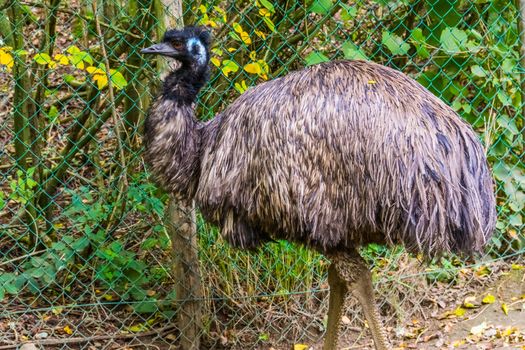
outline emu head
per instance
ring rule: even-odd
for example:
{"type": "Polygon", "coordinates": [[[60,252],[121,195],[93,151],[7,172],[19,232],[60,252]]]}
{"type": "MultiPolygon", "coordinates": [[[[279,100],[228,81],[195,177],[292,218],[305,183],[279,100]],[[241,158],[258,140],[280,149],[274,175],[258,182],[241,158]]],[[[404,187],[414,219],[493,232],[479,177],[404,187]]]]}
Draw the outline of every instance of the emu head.
{"type": "Polygon", "coordinates": [[[190,67],[194,69],[199,69],[207,66],[209,59],[209,47],[211,40],[211,35],[206,27],[198,27],[190,26],[179,30],[173,29],[166,32],[161,42],[141,50],[142,54],[156,54],[170,57],[180,62],[182,67],[190,67]]]}

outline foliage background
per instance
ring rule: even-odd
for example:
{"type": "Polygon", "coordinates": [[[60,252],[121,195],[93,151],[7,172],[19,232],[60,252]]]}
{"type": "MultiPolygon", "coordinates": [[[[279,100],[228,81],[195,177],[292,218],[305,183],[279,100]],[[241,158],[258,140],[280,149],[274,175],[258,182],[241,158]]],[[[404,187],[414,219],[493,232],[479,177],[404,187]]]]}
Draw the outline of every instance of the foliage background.
{"type": "MultiPolygon", "coordinates": [[[[138,51],[162,36],[164,8],[159,0],[34,0],[0,1],[0,164],[0,320],[10,321],[4,341],[34,339],[39,329],[46,329],[50,338],[85,338],[107,333],[140,342],[178,343],[178,334],[171,325],[179,305],[170,268],[170,243],[163,220],[167,196],[150,182],[141,155],[141,123],[157,87],[159,62],[145,61],[138,51]]],[[[201,119],[210,119],[249,87],[307,65],[334,59],[365,59],[391,66],[411,76],[453,107],[480,134],[495,174],[499,219],[489,253],[472,267],[452,256],[432,263],[428,269],[419,268],[418,257],[407,257],[401,248],[365,247],[363,253],[372,265],[383,312],[391,325],[399,327],[426,308],[446,308],[431,301],[428,290],[484,283],[490,279],[492,262],[524,253],[523,214],[525,203],[525,168],[522,160],[524,131],[523,26],[519,15],[520,4],[501,0],[357,0],[353,1],[307,0],[300,2],[283,0],[217,1],[184,1],[184,22],[210,26],[214,34],[211,82],[200,96],[197,112],[201,119]]],[[[326,261],[317,254],[286,242],[268,245],[256,254],[232,250],[222,241],[216,229],[198,219],[199,253],[205,289],[205,317],[202,331],[208,348],[233,347],[237,344],[279,345],[319,339],[324,328],[323,314],[326,307],[326,261]]],[[[349,325],[363,325],[356,311],[350,313],[349,325]]]]}

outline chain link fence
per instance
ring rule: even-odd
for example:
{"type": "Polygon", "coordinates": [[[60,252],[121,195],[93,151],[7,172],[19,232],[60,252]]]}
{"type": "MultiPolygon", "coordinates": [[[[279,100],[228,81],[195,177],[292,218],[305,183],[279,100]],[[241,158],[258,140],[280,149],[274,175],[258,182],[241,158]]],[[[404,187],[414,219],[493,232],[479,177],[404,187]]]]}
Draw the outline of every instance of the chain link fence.
{"type": "MultiPolygon", "coordinates": [[[[157,87],[163,61],[145,61],[138,51],[162,37],[171,2],[156,0],[33,0],[0,0],[0,281],[0,349],[14,348],[27,341],[62,349],[165,348],[182,344],[185,330],[177,320],[186,310],[179,291],[192,286],[181,285],[172,263],[183,252],[171,250],[170,221],[166,213],[168,197],[150,181],[142,157],[142,121],[157,87]]],[[[469,293],[496,282],[498,272],[510,270],[510,260],[518,266],[525,248],[522,217],[525,204],[525,166],[523,162],[525,35],[520,9],[525,10],[525,3],[496,0],[357,0],[353,1],[311,0],[300,2],[279,0],[183,2],[183,23],[206,25],[214,32],[211,81],[201,94],[196,112],[200,119],[210,119],[249,87],[305,66],[334,59],[366,59],[404,71],[454,108],[480,134],[495,175],[499,217],[496,232],[485,257],[466,262],[449,256],[421,267],[421,257],[409,257],[401,248],[363,247],[362,255],[370,262],[383,315],[394,344],[406,341],[406,331],[415,320],[456,308],[469,293]]],[[[221,238],[216,228],[207,225],[197,214],[198,240],[192,239],[198,254],[203,295],[195,300],[203,312],[198,321],[202,349],[238,348],[287,349],[294,343],[319,344],[324,331],[327,305],[326,259],[314,252],[286,242],[271,243],[255,253],[231,249],[221,238]]],[[[348,300],[343,343],[364,348],[369,344],[356,301],[348,300]]],[[[187,314],[188,326],[194,315],[187,314]]]]}

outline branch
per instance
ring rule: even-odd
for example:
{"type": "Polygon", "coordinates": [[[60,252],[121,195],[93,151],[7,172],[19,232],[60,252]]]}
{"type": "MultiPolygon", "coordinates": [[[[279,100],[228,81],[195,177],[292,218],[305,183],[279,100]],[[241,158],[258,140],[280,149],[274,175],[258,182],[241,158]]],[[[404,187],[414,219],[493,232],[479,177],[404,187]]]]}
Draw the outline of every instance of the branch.
{"type": "Polygon", "coordinates": [[[96,336],[86,337],[76,337],[60,339],[51,339],[36,341],[17,342],[11,341],[12,345],[6,345],[0,346],[0,350],[14,349],[18,349],[22,345],[26,344],[41,345],[59,345],[66,344],[83,343],[96,341],[111,340],[116,340],[134,338],[145,337],[155,335],[164,334],[176,328],[176,325],[169,325],[162,328],[140,333],[121,334],[113,335],[96,336]]]}

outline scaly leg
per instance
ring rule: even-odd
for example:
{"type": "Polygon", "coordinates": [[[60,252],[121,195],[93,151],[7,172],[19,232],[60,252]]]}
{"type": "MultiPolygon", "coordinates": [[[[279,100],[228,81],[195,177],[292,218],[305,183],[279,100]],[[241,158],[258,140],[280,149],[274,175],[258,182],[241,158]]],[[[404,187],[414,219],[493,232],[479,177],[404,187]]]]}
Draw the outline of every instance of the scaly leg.
{"type": "MultiPolygon", "coordinates": [[[[347,287],[357,298],[362,306],[363,312],[370,328],[374,342],[376,350],[387,350],[391,348],[388,342],[387,337],[381,322],[379,312],[375,304],[374,295],[370,272],[360,255],[355,251],[348,253],[337,253],[330,256],[331,260],[339,279],[344,281],[347,287]]],[[[331,307],[329,307],[329,318],[330,316],[331,307]]],[[[330,349],[336,349],[335,348],[325,348],[325,350],[330,349]]],[[[333,300],[330,297],[330,302],[333,300]]]]}
{"type": "Polygon", "coordinates": [[[330,288],[329,301],[328,320],[327,329],[324,342],[323,350],[337,350],[337,346],[340,326],[340,322],[344,307],[344,302],[347,291],[348,293],[348,288],[346,282],[340,278],[333,263],[328,270],[328,280],[330,288]]]}

